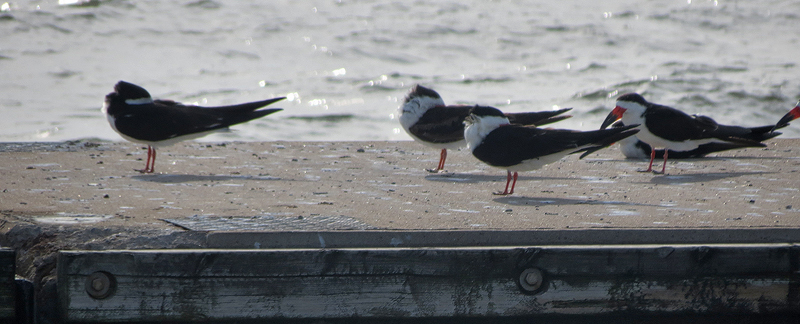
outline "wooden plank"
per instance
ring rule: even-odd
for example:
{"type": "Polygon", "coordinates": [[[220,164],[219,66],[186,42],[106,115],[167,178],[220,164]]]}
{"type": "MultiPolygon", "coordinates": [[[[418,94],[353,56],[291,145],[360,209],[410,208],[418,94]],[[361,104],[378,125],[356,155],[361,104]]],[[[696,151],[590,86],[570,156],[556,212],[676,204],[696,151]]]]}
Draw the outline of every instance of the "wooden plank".
{"type": "Polygon", "coordinates": [[[0,249],[0,322],[10,322],[16,318],[16,300],[15,296],[16,292],[15,275],[15,266],[16,256],[14,251],[10,249],[0,249]]]}
{"type": "Polygon", "coordinates": [[[542,314],[613,314],[621,312],[662,314],[689,313],[732,314],[800,313],[799,246],[787,244],[760,245],[666,246],[561,246],[484,248],[289,250],[62,251],[58,259],[59,296],[61,311],[67,320],[84,322],[137,321],[245,320],[249,319],[383,317],[410,318],[461,316],[520,316],[542,314]],[[116,285],[109,297],[98,299],[87,294],[87,283],[97,279],[98,272],[116,285]],[[543,276],[541,290],[525,291],[527,283],[519,279],[536,268],[543,276]]]}
{"type": "Polygon", "coordinates": [[[509,230],[438,230],[386,231],[382,230],[368,231],[257,231],[253,232],[237,231],[233,232],[215,231],[207,233],[207,248],[236,249],[325,248],[331,249],[348,248],[360,248],[447,247],[506,246],[565,245],[590,245],[655,244],[663,245],[678,244],[751,244],[800,242],[800,232],[794,228],[694,228],[690,229],[674,228],[667,229],[647,228],[598,228],[577,230],[561,229],[509,230]]]}

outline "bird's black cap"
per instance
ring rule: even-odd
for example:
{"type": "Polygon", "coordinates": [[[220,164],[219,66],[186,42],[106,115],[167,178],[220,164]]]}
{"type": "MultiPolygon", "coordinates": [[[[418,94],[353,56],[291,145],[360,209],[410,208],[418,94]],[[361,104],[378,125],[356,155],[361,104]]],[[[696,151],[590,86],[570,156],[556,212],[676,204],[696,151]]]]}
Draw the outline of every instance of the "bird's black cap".
{"type": "Polygon", "coordinates": [[[480,117],[493,116],[502,117],[506,117],[503,113],[503,112],[496,108],[488,106],[476,106],[470,110],[470,114],[472,114],[480,117]]]}
{"type": "Polygon", "coordinates": [[[420,85],[415,85],[405,99],[406,104],[411,100],[418,97],[422,97],[441,98],[439,94],[435,91],[431,89],[424,87],[420,85]]]}
{"type": "Polygon", "coordinates": [[[151,96],[148,91],[141,87],[137,85],[123,81],[119,81],[114,87],[115,91],[119,96],[120,98],[125,100],[134,99],[150,98],[151,96]]]}
{"type": "Polygon", "coordinates": [[[618,101],[622,101],[633,102],[638,103],[644,106],[647,106],[648,102],[642,96],[637,93],[628,93],[622,95],[617,98],[618,101]]]}

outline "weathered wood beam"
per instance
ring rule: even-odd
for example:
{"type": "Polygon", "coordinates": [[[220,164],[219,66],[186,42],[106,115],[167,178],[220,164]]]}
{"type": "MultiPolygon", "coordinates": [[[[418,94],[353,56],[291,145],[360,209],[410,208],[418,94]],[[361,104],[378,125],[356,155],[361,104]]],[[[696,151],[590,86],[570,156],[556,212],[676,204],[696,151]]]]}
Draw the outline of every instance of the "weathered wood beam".
{"type": "Polygon", "coordinates": [[[15,259],[16,261],[15,251],[8,249],[0,249],[0,322],[4,323],[13,321],[16,316],[16,294],[15,271],[15,259]]]}
{"type": "Polygon", "coordinates": [[[324,318],[418,318],[459,316],[484,317],[574,314],[764,314],[800,313],[800,246],[789,244],[754,244],[750,245],[594,246],[550,246],[467,248],[430,248],[255,250],[229,250],[61,251],[58,262],[58,285],[61,314],[69,321],[92,322],[125,321],[177,321],[324,318]]]}
{"type": "Polygon", "coordinates": [[[604,228],[573,230],[565,229],[505,230],[423,230],[401,231],[396,230],[354,231],[255,231],[251,232],[235,231],[212,231],[207,234],[207,244],[208,248],[235,249],[317,248],[365,248],[384,247],[388,248],[421,247],[519,246],[548,245],[595,245],[599,243],[606,245],[633,244],[731,244],[800,242],[800,232],[794,228],[689,228],[685,229],[677,228],[664,229],[650,228],[604,228]]]}

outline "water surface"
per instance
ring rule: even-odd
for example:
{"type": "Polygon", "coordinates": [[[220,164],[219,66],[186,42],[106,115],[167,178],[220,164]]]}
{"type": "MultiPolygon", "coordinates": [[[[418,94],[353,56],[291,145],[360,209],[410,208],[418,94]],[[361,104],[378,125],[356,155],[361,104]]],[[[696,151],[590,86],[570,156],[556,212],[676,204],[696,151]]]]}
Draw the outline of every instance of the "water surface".
{"type": "MultiPolygon", "coordinates": [[[[286,95],[288,100],[275,105],[287,110],[237,127],[234,132],[207,136],[203,141],[342,140],[409,140],[397,122],[396,109],[413,83],[435,88],[449,104],[485,104],[511,112],[573,107],[575,118],[555,124],[560,128],[597,129],[619,93],[640,91],[648,100],[713,117],[720,123],[756,126],[774,123],[800,99],[798,52],[800,45],[800,2],[785,0],[763,1],[483,1],[210,1],[47,1],[0,2],[0,141],[59,141],[85,138],[122,141],[99,111],[103,98],[120,79],[144,86],[155,97],[205,105],[222,105],[286,95]]],[[[784,137],[800,137],[800,124],[785,128],[784,137]]]]}

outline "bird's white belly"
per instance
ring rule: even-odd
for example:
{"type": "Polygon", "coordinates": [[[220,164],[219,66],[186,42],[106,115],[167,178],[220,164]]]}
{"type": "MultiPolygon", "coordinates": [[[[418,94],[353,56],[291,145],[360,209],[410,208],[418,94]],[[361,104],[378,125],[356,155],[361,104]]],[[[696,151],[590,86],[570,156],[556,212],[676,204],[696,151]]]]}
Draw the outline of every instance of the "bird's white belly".
{"type": "Polygon", "coordinates": [[[399,122],[406,132],[410,134],[409,129],[412,126],[419,120],[419,116],[411,112],[401,112],[400,116],[399,117],[399,122]]]}
{"type": "Polygon", "coordinates": [[[135,142],[146,144],[155,147],[163,147],[170,146],[179,142],[200,138],[213,133],[224,132],[230,132],[230,128],[221,128],[223,129],[218,129],[195,133],[174,137],[169,139],[156,142],[130,139],[126,138],[130,141],[135,142]]]}
{"type": "MultiPolygon", "coordinates": [[[[223,132],[228,132],[231,130],[228,128],[219,129],[196,133],[189,134],[181,136],[177,136],[169,139],[158,141],[150,141],[139,139],[134,138],[126,135],[118,131],[117,132],[121,137],[130,142],[148,145],[154,147],[163,147],[170,146],[183,141],[195,139],[208,135],[212,133],[223,132]]],[[[112,122],[112,127],[116,132],[116,128],[112,122]]]]}
{"type": "Polygon", "coordinates": [[[437,143],[427,142],[420,139],[415,136],[409,132],[408,134],[417,142],[426,146],[431,147],[437,149],[449,149],[453,150],[462,148],[466,146],[466,140],[460,140],[455,142],[445,143],[437,143]]]}
{"type": "Polygon", "coordinates": [[[548,155],[547,155],[532,159],[525,160],[518,164],[513,166],[508,167],[504,168],[511,172],[528,171],[536,170],[541,168],[545,165],[553,163],[561,159],[566,156],[570,152],[560,152],[548,155]]]}
{"type": "Polygon", "coordinates": [[[677,141],[670,141],[654,135],[645,129],[645,130],[636,134],[639,139],[648,144],[653,148],[664,148],[676,151],[687,151],[696,149],[700,145],[714,142],[713,138],[695,140],[677,141]]]}
{"type": "Polygon", "coordinates": [[[620,150],[626,158],[633,158],[646,159],[650,157],[650,155],[645,153],[643,150],[635,145],[638,141],[638,138],[634,135],[618,141],[620,150]]]}

